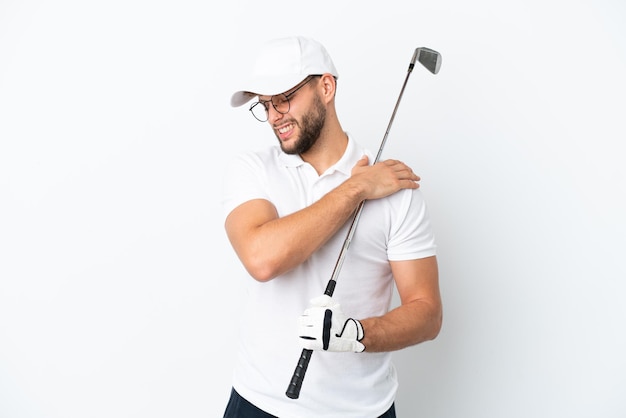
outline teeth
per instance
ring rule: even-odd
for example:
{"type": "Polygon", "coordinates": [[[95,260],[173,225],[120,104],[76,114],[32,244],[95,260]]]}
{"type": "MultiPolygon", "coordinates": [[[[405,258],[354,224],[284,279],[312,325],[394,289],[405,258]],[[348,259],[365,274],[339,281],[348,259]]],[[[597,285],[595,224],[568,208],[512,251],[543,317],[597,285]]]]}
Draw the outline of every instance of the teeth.
{"type": "Polygon", "coordinates": [[[290,129],[291,131],[291,125],[288,125],[288,126],[278,129],[279,133],[283,134],[289,131],[290,129]]]}

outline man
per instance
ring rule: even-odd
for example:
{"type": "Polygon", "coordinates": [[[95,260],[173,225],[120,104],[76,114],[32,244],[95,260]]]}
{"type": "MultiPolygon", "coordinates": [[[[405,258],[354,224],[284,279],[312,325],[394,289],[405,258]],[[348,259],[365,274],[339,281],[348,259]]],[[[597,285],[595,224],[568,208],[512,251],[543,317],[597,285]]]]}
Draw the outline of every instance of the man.
{"type": "Polygon", "coordinates": [[[231,164],[224,180],[225,229],[233,248],[252,279],[248,279],[231,396],[224,417],[316,417],[366,418],[395,417],[394,401],[398,383],[390,352],[436,338],[440,330],[442,315],[434,237],[423,197],[418,188],[420,178],[405,164],[394,159],[371,164],[373,157],[342,129],[334,107],[338,73],[325,48],[315,40],[299,36],[270,40],[260,49],[250,79],[230,100],[234,108],[257,98],[249,108],[254,117],[269,124],[279,144],[259,152],[244,153],[231,164]],[[342,248],[352,216],[361,201],[365,201],[363,212],[349,248],[332,298],[322,295],[342,248]],[[298,399],[289,399],[285,393],[303,348],[314,350],[298,399]],[[389,312],[394,282],[402,304],[389,312]]]}

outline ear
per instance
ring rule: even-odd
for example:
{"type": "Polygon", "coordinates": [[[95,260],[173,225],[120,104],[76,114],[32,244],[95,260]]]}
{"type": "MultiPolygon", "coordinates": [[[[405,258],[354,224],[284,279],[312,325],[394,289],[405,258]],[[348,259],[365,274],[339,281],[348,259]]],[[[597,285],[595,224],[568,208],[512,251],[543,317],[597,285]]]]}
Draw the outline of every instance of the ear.
{"type": "Polygon", "coordinates": [[[322,96],[326,102],[330,101],[334,98],[336,91],[336,81],[333,75],[329,73],[326,73],[321,76],[320,83],[321,90],[322,96]]]}

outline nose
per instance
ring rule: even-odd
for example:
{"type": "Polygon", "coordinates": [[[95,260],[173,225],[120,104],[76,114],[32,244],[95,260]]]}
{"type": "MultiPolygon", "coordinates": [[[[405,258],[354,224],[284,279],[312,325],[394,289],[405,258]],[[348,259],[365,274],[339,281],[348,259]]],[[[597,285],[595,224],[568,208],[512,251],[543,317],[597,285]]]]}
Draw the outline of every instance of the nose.
{"type": "Polygon", "coordinates": [[[281,119],[284,115],[276,110],[274,107],[270,105],[267,110],[268,116],[268,121],[271,123],[281,119]]]}

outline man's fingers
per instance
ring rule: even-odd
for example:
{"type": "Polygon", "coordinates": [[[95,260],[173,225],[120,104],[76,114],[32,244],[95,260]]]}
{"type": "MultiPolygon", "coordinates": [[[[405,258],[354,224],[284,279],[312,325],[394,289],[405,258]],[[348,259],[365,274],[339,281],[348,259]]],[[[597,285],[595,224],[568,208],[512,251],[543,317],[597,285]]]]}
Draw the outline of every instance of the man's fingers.
{"type": "Polygon", "coordinates": [[[412,168],[407,165],[401,161],[397,160],[389,159],[391,160],[386,160],[382,163],[390,168],[400,175],[399,179],[408,179],[412,180],[417,181],[421,180],[420,177],[413,172],[412,168]]]}

